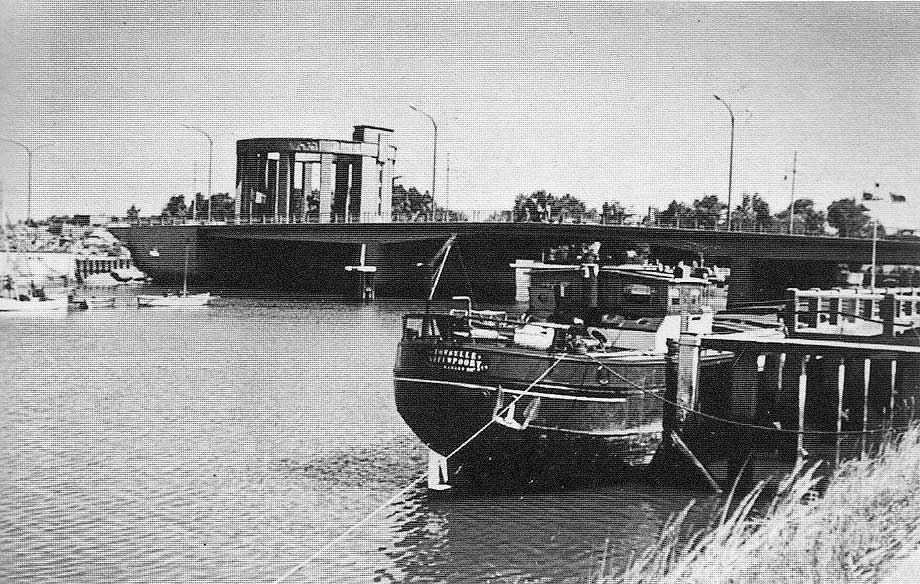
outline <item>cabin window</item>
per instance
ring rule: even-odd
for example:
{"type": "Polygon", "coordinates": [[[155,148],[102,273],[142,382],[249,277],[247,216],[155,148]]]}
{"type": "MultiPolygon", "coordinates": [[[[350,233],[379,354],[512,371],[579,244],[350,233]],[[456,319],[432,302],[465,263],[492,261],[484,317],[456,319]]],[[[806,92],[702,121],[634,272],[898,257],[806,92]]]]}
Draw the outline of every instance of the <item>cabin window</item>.
{"type": "Polygon", "coordinates": [[[648,304],[651,302],[652,290],[650,286],[642,284],[632,284],[625,287],[625,301],[630,303],[643,304],[648,304]]]}

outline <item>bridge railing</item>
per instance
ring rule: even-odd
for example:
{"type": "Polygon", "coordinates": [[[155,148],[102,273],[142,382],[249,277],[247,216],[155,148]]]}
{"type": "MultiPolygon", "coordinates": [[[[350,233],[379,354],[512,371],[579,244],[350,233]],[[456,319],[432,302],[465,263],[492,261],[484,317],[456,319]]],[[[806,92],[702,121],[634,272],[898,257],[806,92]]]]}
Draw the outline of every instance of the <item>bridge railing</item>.
{"type": "MultiPolygon", "coordinates": [[[[426,213],[394,213],[389,220],[376,214],[333,214],[323,219],[316,213],[242,216],[229,216],[209,221],[205,218],[155,216],[138,218],[125,218],[120,222],[135,225],[197,225],[222,224],[260,225],[264,224],[375,223],[442,223],[451,222],[522,223],[608,225],[651,228],[674,228],[704,231],[725,231],[727,227],[724,222],[715,223],[697,218],[682,217],[665,220],[658,218],[647,218],[640,220],[606,216],[597,213],[567,214],[556,216],[552,220],[516,215],[513,211],[499,209],[460,210],[459,211],[443,210],[426,213]]],[[[794,225],[791,231],[788,223],[782,222],[767,224],[733,220],[731,230],[736,232],[811,235],[827,235],[823,230],[807,229],[801,225],[794,225]]]]}

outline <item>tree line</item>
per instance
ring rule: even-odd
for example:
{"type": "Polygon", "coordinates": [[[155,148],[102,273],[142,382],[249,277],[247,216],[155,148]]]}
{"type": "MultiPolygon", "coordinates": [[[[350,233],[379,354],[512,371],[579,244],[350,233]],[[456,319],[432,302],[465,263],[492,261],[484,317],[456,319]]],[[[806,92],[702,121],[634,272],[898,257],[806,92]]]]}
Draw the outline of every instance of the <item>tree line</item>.
{"type": "MultiPolygon", "coordinates": [[[[648,225],[705,229],[714,229],[727,224],[727,206],[715,195],[707,195],[689,202],[673,200],[663,209],[649,208],[648,212],[640,217],[617,200],[605,201],[599,209],[589,208],[583,200],[570,194],[558,196],[543,189],[527,194],[518,194],[510,211],[497,213],[489,219],[519,222],[575,222],[648,225]]],[[[744,193],[740,202],[733,210],[731,218],[732,228],[747,231],[786,232],[791,227],[792,233],[827,234],[827,227],[835,228],[840,237],[870,237],[872,232],[872,221],[867,208],[854,198],[844,198],[832,202],[825,211],[816,208],[813,199],[801,198],[777,213],[773,213],[768,203],[757,193],[744,193]]],[[[430,220],[463,221],[467,219],[465,213],[448,209],[437,204],[429,192],[395,184],[392,193],[392,217],[394,221],[421,221],[430,220]]],[[[234,217],[234,198],[228,193],[216,193],[210,199],[210,217],[218,222],[234,217]]],[[[164,218],[187,218],[192,216],[192,204],[186,203],[184,194],[170,197],[160,214],[164,218]]],[[[195,215],[201,218],[208,217],[208,199],[198,192],[194,197],[195,215]]],[[[133,204],[127,213],[128,220],[138,220],[141,211],[133,204]]],[[[879,224],[878,231],[880,236],[885,234],[884,227],[879,224]]]]}
{"type": "MultiPolygon", "coordinates": [[[[707,195],[690,203],[672,200],[666,208],[660,210],[650,207],[648,212],[640,218],[621,203],[614,200],[603,203],[600,210],[588,207],[582,200],[569,194],[557,197],[543,189],[527,194],[520,194],[516,197],[511,220],[518,222],[580,222],[647,225],[708,229],[727,225],[727,206],[715,195],[707,195]]],[[[801,198],[777,213],[772,212],[768,203],[757,193],[751,194],[745,193],[740,203],[732,210],[731,221],[733,229],[760,231],[788,231],[791,223],[792,233],[826,234],[828,226],[837,230],[840,237],[866,237],[872,234],[872,220],[868,213],[869,209],[854,198],[845,198],[832,202],[825,211],[816,209],[813,199],[801,198]]],[[[884,227],[878,226],[879,234],[884,236],[884,227]]]]}

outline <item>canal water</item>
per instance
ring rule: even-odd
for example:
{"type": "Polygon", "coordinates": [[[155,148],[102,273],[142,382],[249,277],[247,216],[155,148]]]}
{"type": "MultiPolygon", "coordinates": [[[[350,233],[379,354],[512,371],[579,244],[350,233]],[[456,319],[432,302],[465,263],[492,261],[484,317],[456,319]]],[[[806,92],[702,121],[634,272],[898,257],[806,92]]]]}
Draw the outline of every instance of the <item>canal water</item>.
{"type": "MultiPolygon", "coordinates": [[[[272,582],[333,539],[425,471],[425,452],[394,410],[392,372],[401,314],[421,306],[383,302],[367,305],[291,297],[263,297],[237,292],[202,310],[134,309],[123,297],[120,309],[0,318],[0,582],[41,582],[272,582]]],[[[436,498],[417,488],[289,578],[287,582],[583,582],[607,549],[614,567],[654,542],[662,523],[693,495],[663,490],[635,480],[554,493],[476,494],[451,492],[436,498]]],[[[707,521],[716,501],[704,498],[696,513],[698,523],[707,521]]]]}

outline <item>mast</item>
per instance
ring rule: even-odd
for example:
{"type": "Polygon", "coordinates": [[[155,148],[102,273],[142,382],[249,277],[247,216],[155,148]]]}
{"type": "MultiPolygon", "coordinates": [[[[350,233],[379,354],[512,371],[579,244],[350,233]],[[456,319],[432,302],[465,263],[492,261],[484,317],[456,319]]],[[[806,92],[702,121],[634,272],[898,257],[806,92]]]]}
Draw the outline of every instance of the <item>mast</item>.
{"type": "Polygon", "coordinates": [[[432,259],[432,264],[440,258],[441,261],[433,280],[426,303],[425,314],[428,315],[431,309],[431,302],[433,298],[450,251],[454,242],[457,237],[458,233],[453,233],[442,246],[432,259]]]}
{"type": "MultiPolygon", "coordinates": [[[[0,236],[3,240],[4,251],[4,255],[3,259],[4,263],[4,271],[0,275],[3,279],[2,285],[5,287],[7,282],[7,278],[11,276],[9,253],[9,244],[5,228],[6,224],[5,217],[5,211],[3,193],[3,182],[0,180],[0,236]]],[[[8,297],[13,298],[13,291],[11,288],[8,292],[8,297]]]]}

